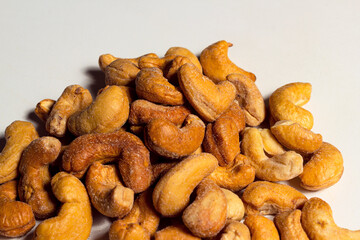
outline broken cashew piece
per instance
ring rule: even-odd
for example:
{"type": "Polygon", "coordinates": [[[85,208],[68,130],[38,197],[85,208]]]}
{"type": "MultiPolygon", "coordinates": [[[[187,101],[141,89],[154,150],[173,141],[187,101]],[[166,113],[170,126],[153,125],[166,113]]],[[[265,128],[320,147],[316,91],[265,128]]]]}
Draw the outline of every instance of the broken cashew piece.
{"type": "Polygon", "coordinates": [[[245,224],[249,229],[251,233],[251,239],[254,240],[280,240],[280,237],[275,225],[274,222],[267,218],[263,216],[259,215],[250,215],[245,218],[244,224],[245,224]]]}
{"type": "Polygon", "coordinates": [[[52,189],[55,196],[59,201],[63,203],[59,212],[56,217],[46,219],[38,225],[35,231],[34,240],[46,240],[50,239],[67,240],[86,240],[90,235],[92,224],[91,204],[86,190],[81,181],[72,175],[64,172],[59,172],[52,178],[51,183],[52,189]]]}
{"type": "Polygon", "coordinates": [[[301,219],[301,223],[306,233],[310,239],[319,240],[325,240],[329,239],[336,240],[356,240],[360,239],[360,230],[354,231],[343,228],[337,226],[333,219],[331,207],[324,201],[319,198],[313,197],[306,202],[302,210],[301,219]]]}
{"type": "Polygon", "coordinates": [[[14,121],[6,128],[5,133],[6,144],[1,153],[0,154],[0,184],[1,184],[14,179],[18,176],[18,167],[21,157],[23,150],[35,139],[39,137],[37,132],[35,128],[32,123],[24,121],[14,121]]]}
{"type": "Polygon", "coordinates": [[[52,108],[54,105],[56,101],[51,99],[44,99],[37,103],[37,104],[34,110],[34,112],[40,120],[44,121],[45,123],[48,118],[52,108]]]}
{"type": "Polygon", "coordinates": [[[300,240],[309,240],[301,224],[301,211],[297,209],[296,210],[285,212],[279,213],[279,214],[275,216],[274,221],[275,224],[280,233],[281,239],[284,240],[291,240],[295,239],[300,240]]]}

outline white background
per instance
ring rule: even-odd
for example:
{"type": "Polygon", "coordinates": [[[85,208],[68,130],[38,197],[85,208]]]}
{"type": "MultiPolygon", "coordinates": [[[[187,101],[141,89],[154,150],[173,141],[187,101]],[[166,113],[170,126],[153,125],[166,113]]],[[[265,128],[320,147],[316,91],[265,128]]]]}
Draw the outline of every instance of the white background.
{"type": "MultiPolygon", "coordinates": [[[[196,1],[186,0],[173,2],[167,1],[19,1],[0,1],[0,127],[1,149],[4,145],[3,134],[6,127],[14,120],[29,120],[41,129],[41,125],[32,112],[37,102],[45,98],[57,99],[66,86],[77,83],[95,92],[104,85],[102,73],[98,72],[97,58],[104,53],[111,53],[118,57],[136,57],[153,51],[161,57],[169,47],[178,46],[186,47],[198,55],[203,48],[219,40],[227,40],[235,45],[229,49],[229,58],[239,66],[256,74],[258,87],[266,98],[277,88],[287,83],[299,81],[312,83],[313,88],[311,100],[305,107],[313,113],[315,121],[313,131],[322,134],[324,140],[331,143],[340,149],[344,158],[345,172],[339,183],[328,189],[314,193],[304,192],[308,197],[317,196],[327,201],[332,207],[336,223],[341,226],[355,230],[360,228],[360,209],[357,205],[360,201],[359,119],[360,115],[360,46],[360,1],[333,0],[309,1],[288,0],[258,1],[214,1],[210,0],[196,1]]],[[[91,239],[106,239],[109,220],[102,219],[95,221],[91,239]]]]}

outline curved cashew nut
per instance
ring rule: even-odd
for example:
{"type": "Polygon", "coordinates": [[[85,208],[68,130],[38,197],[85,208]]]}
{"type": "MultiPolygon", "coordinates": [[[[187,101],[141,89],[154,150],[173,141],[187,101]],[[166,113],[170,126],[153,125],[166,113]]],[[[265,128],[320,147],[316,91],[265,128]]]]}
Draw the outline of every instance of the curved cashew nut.
{"type": "Polygon", "coordinates": [[[39,224],[35,231],[34,240],[46,240],[50,239],[67,240],[73,239],[74,240],[87,240],[90,234],[92,223],[91,205],[85,188],[81,181],[72,175],[64,172],[59,172],[52,178],[51,183],[52,189],[55,196],[63,204],[57,216],[52,218],[48,218],[39,224]]]}
{"type": "Polygon", "coordinates": [[[104,72],[106,67],[116,60],[119,59],[121,59],[129,61],[134,64],[138,67],[138,63],[140,58],[144,56],[158,57],[157,56],[155,53],[149,53],[142,56],[135,58],[118,58],[110,54],[104,54],[100,55],[99,60],[99,65],[100,69],[104,72]]]}
{"type": "Polygon", "coordinates": [[[49,164],[53,163],[57,158],[61,150],[61,142],[57,139],[53,137],[42,137],[32,141],[24,151],[20,162],[19,169],[20,177],[18,189],[20,199],[31,206],[36,217],[44,219],[54,215],[57,210],[57,203],[52,194],[47,191],[50,184],[51,178],[49,170],[49,164]]]}
{"type": "Polygon", "coordinates": [[[255,75],[242,69],[233,63],[228,57],[228,48],[234,45],[223,40],[215,43],[209,46],[202,51],[200,55],[200,62],[203,68],[204,74],[215,82],[225,81],[227,75],[234,73],[242,74],[253,81],[257,80],[256,79],[255,75]]]}
{"type": "Polygon", "coordinates": [[[309,240],[301,224],[301,211],[297,209],[296,210],[285,212],[279,213],[279,214],[275,216],[274,220],[275,224],[279,231],[282,240],[291,240],[295,239],[300,240],[309,240]]]}
{"type": "MultiPolygon", "coordinates": [[[[170,56],[172,55],[185,57],[188,59],[202,72],[202,67],[198,58],[189,50],[183,47],[170,47],[165,54],[165,56],[170,56]]],[[[175,60],[176,59],[172,60],[175,61],[175,60]]]]}
{"type": "Polygon", "coordinates": [[[35,128],[32,123],[24,121],[14,121],[6,128],[5,133],[6,144],[2,151],[0,155],[0,184],[1,184],[14,179],[18,176],[18,167],[21,157],[23,151],[30,143],[30,142],[39,137],[37,132],[35,128]]]}
{"type": "Polygon", "coordinates": [[[106,67],[104,71],[105,75],[105,84],[108,85],[112,85],[125,86],[132,85],[134,82],[136,77],[140,70],[138,66],[134,63],[126,59],[116,59],[116,60],[112,62],[106,67]]]}
{"type": "Polygon", "coordinates": [[[245,224],[249,229],[251,233],[251,239],[254,240],[280,240],[279,234],[273,221],[263,216],[259,215],[250,215],[245,218],[244,224],[245,224]]]}
{"type": "Polygon", "coordinates": [[[223,81],[218,84],[216,84],[207,77],[202,74],[193,64],[186,63],[179,68],[178,74],[179,84],[185,96],[189,102],[201,117],[210,122],[214,121],[218,117],[231,106],[235,98],[236,93],[236,89],[234,85],[228,81],[223,81]]]}
{"type": "Polygon", "coordinates": [[[115,165],[103,165],[98,162],[94,162],[87,171],[85,184],[91,201],[93,206],[102,214],[109,217],[123,217],[130,212],[133,206],[134,198],[134,191],[130,189],[123,186],[120,181],[115,165]]]}
{"type": "Polygon", "coordinates": [[[331,207],[324,201],[319,198],[313,197],[306,202],[302,210],[301,221],[303,227],[306,233],[310,239],[323,240],[327,239],[346,240],[355,240],[360,239],[360,230],[353,231],[337,226],[333,219],[331,207]]]}
{"type": "Polygon", "coordinates": [[[312,87],[310,83],[295,82],[287,84],[275,90],[271,95],[269,99],[269,106],[271,114],[275,121],[286,120],[291,120],[298,123],[304,127],[310,130],[313,125],[313,117],[311,113],[307,109],[302,108],[310,99],[312,87]]]}

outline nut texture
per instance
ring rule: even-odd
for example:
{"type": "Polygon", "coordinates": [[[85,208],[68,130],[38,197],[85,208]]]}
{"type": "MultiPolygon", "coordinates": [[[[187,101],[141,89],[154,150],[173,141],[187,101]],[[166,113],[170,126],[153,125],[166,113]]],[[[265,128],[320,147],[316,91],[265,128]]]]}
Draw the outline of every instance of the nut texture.
{"type": "Polygon", "coordinates": [[[281,213],[275,216],[274,220],[275,224],[279,231],[282,240],[290,240],[294,239],[303,240],[309,240],[309,239],[306,234],[302,227],[301,222],[301,211],[297,209],[297,210],[290,211],[281,213]]]}
{"type": "Polygon", "coordinates": [[[227,209],[226,214],[227,222],[238,221],[242,220],[243,216],[244,218],[245,210],[244,205],[242,201],[238,195],[229,190],[222,188],[221,188],[226,198],[227,205],[227,209]]]}
{"type": "Polygon", "coordinates": [[[251,233],[251,239],[254,240],[280,240],[279,234],[276,228],[274,222],[269,219],[263,216],[259,215],[250,215],[245,218],[244,224],[249,228],[249,229],[251,233]]]}
{"type": "MultiPolygon", "coordinates": [[[[170,47],[165,54],[165,56],[169,56],[173,55],[185,57],[189,59],[200,71],[202,71],[202,67],[198,58],[189,50],[183,47],[170,47]]],[[[173,62],[175,59],[174,57],[174,59],[173,62]]]]}

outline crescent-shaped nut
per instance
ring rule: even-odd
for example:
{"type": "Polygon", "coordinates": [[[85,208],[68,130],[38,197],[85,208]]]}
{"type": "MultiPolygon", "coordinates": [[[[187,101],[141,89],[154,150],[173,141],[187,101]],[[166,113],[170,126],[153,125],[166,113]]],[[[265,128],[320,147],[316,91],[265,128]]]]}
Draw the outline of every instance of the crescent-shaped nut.
{"type": "Polygon", "coordinates": [[[259,214],[263,215],[272,214],[277,214],[281,212],[287,211],[302,207],[307,200],[306,196],[305,196],[300,192],[293,188],[287,185],[280,184],[263,181],[257,181],[248,185],[244,192],[243,191],[242,199],[245,205],[245,211],[247,215],[254,214],[259,214]]]}
{"type": "Polygon", "coordinates": [[[71,85],[65,88],[65,89],[52,108],[46,121],[46,126],[45,124],[46,129],[50,134],[58,137],[62,137],[65,135],[67,127],[69,117],[78,111],[82,111],[88,107],[92,102],[92,97],[89,91],[85,89],[79,85],[71,85]]]}
{"type": "Polygon", "coordinates": [[[301,107],[307,103],[310,99],[312,87],[310,83],[295,82],[287,84],[275,90],[271,95],[269,99],[269,106],[271,114],[275,121],[287,120],[291,120],[300,124],[305,128],[310,130],[313,126],[313,118],[312,113],[305,109],[301,107]]]}
{"type": "Polygon", "coordinates": [[[87,169],[93,162],[98,161],[102,162],[106,159],[120,159],[118,163],[121,176],[126,186],[132,189],[136,193],[146,190],[150,185],[152,174],[149,152],[140,139],[136,136],[130,133],[121,130],[115,132],[109,133],[87,134],[79,137],[72,141],[64,152],[62,159],[62,168],[66,171],[71,173],[80,178],[83,176],[87,169]]]}
{"type": "Polygon", "coordinates": [[[188,204],[190,200],[190,195],[198,184],[212,172],[213,172],[218,165],[217,160],[213,155],[206,153],[202,153],[197,155],[191,155],[180,162],[168,171],[157,183],[153,192],[153,203],[156,210],[161,214],[168,217],[179,215],[188,204]]]}
{"type": "Polygon", "coordinates": [[[23,150],[35,139],[39,137],[37,132],[35,128],[32,123],[24,121],[14,121],[6,128],[5,133],[6,144],[1,153],[0,154],[0,184],[1,184],[14,179],[18,176],[18,167],[21,157],[23,150]]]}
{"type": "Polygon", "coordinates": [[[274,222],[267,218],[263,216],[259,215],[250,215],[245,218],[244,224],[245,224],[249,229],[251,233],[251,239],[254,240],[280,240],[280,237],[275,225],[274,222]]]}
{"type": "Polygon", "coordinates": [[[45,122],[46,122],[48,118],[52,108],[54,105],[56,101],[51,99],[44,99],[37,103],[37,104],[34,110],[34,112],[39,119],[45,122]]]}
{"type": "Polygon", "coordinates": [[[237,91],[236,98],[239,104],[245,112],[246,124],[250,126],[258,126],[264,121],[265,117],[265,103],[263,98],[259,90],[254,82],[250,79],[244,75],[240,74],[230,74],[225,78],[229,81],[235,86],[237,91]]]}
{"type": "Polygon", "coordinates": [[[226,167],[222,167],[220,166],[215,169],[208,177],[214,181],[218,185],[223,188],[225,188],[235,192],[239,191],[245,187],[249,184],[254,181],[255,177],[255,168],[251,166],[249,161],[246,156],[240,154],[236,156],[236,157],[232,164],[226,167]]]}
{"type": "Polygon", "coordinates": [[[35,217],[38,218],[44,219],[54,215],[57,210],[57,203],[51,192],[48,191],[50,185],[51,177],[49,170],[49,165],[55,161],[60,153],[61,149],[61,142],[57,139],[53,137],[41,137],[31,142],[23,152],[19,167],[20,178],[18,188],[19,196],[20,200],[27,203],[32,207],[35,217]]]}
{"type": "Polygon", "coordinates": [[[331,208],[329,204],[319,198],[313,197],[306,202],[302,210],[301,219],[301,224],[307,235],[310,239],[319,240],[325,240],[329,239],[338,240],[355,240],[360,239],[360,230],[353,231],[337,226],[334,221],[331,208]]]}
{"type": "Polygon", "coordinates": [[[46,240],[50,239],[67,240],[85,240],[89,238],[93,220],[91,212],[91,206],[87,192],[84,186],[80,180],[72,175],[64,172],[59,172],[51,179],[51,187],[56,198],[63,203],[59,212],[56,217],[46,219],[37,226],[33,240],[46,240]]]}
{"type": "Polygon", "coordinates": [[[158,56],[154,53],[149,53],[142,56],[135,58],[118,58],[110,54],[106,54],[100,55],[99,60],[99,65],[100,69],[104,72],[107,66],[111,64],[113,62],[118,59],[126,60],[129,61],[134,64],[138,67],[138,63],[140,58],[144,56],[156,57],[158,56]]]}
{"type": "Polygon", "coordinates": [[[174,226],[169,226],[155,233],[154,240],[170,240],[168,239],[177,240],[201,240],[201,238],[194,236],[185,226],[181,225],[178,225],[174,226]]]}
{"type": "Polygon", "coordinates": [[[163,75],[162,71],[158,68],[153,68],[147,68],[141,69],[137,76],[135,80],[136,90],[137,96],[152,102],[161,104],[166,105],[184,105],[184,99],[183,94],[170,83],[168,81],[163,75]]]}
{"type": "Polygon", "coordinates": [[[200,116],[209,122],[212,122],[231,106],[235,98],[236,93],[236,89],[233,84],[228,81],[223,81],[218,84],[216,84],[209,79],[205,76],[192,64],[186,63],[179,68],[178,74],[179,84],[186,98],[200,116]]]}
{"type": "Polygon", "coordinates": [[[271,156],[278,155],[285,153],[286,151],[280,143],[279,143],[271,132],[271,130],[266,128],[260,129],[259,127],[260,134],[262,139],[264,151],[271,156]]]}
{"type": "Polygon", "coordinates": [[[111,132],[115,131],[119,129],[124,125],[127,120],[129,113],[129,100],[127,96],[123,90],[118,86],[109,86],[100,93],[96,98],[94,102],[85,109],[74,114],[69,117],[68,124],[68,128],[74,135],[78,136],[90,133],[102,133],[111,132]]]}
{"type": "Polygon", "coordinates": [[[226,216],[227,222],[238,221],[242,220],[244,216],[245,212],[244,204],[243,203],[241,199],[238,195],[231,191],[223,188],[221,188],[226,198],[227,208],[226,212],[226,216]]]}
{"type": "Polygon", "coordinates": [[[146,125],[145,130],[145,134],[144,138],[145,140],[145,144],[149,149],[158,154],[165,157],[174,159],[178,159],[189,155],[195,151],[200,147],[204,137],[205,131],[205,126],[202,120],[195,115],[191,114],[186,117],[182,129],[176,126],[168,120],[158,118],[151,121],[146,125]]]}
{"type": "Polygon", "coordinates": [[[164,75],[168,80],[176,85],[177,85],[178,81],[177,74],[181,66],[187,63],[192,63],[192,62],[189,58],[182,56],[175,56],[174,58],[169,65],[168,70],[167,68],[165,73],[164,71],[164,75]]]}
{"type": "Polygon", "coordinates": [[[160,58],[157,56],[144,56],[139,59],[139,67],[140,69],[149,68],[158,68],[162,70],[164,72],[166,72],[173,59],[177,56],[175,55],[169,55],[161,58],[160,58]]]}
{"type": "Polygon", "coordinates": [[[125,86],[130,85],[134,83],[136,77],[140,70],[138,66],[132,62],[126,59],[117,59],[107,66],[104,71],[105,75],[105,84],[108,85],[112,85],[125,86]]]}
{"type": "Polygon", "coordinates": [[[226,81],[226,76],[230,74],[235,73],[241,74],[246,76],[255,82],[256,78],[255,75],[242,69],[236,65],[229,59],[228,54],[228,48],[234,44],[222,40],[215,43],[209,46],[202,51],[200,55],[200,62],[203,68],[204,74],[215,82],[226,81]]]}
{"type": "Polygon", "coordinates": [[[301,211],[297,209],[296,210],[285,212],[280,213],[275,216],[274,221],[275,224],[280,233],[281,239],[284,240],[291,240],[295,239],[300,240],[309,240],[301,224],[301,211]]]}
{"type": "Polygon", "coordinates": [[[217,235],[225,225],[227,216],[227,199],[224,193],[219,186],[216,185],[212,180],[208,179],[204,179],[197,187],[196,194],[196,199],[183,211],[182,218],[183,222],[188,229],[196,236],[203,238],[212,237],[217,235]]]}
{"type": "Polygon", "coordinates": [[[133,207],[134,199],[134,191],[129,188],[124,187],[121,183],[115,165],[103,165],[98,162],[94,162],[87,171],[85,184],[92,204],[100,213],[108,217],[116,217],[121,218],[128,214],[133,207]]]}
{"type": "Polygon", "coordinates": [[[344,169],[343,162],[343,158],[341,152],[334,146],[324,141],[320,148],[314,153],[309,161],[305,164],[304,168],[303,173],[299,175],[301,181],[300,185],[304,188],[308,190],[318,190],[330,187],[339,181],[343,173],[344,169]]]}
{"type": "MultiPolygon", "coordinates": [[[[281,154],[270,157],[265,154],[263,140],[260,130],[256,128],[246,128],[243,132],[243,138],[241,144],[241,149],[244,155],[248,157],[250,161],[252,166],[255,168],[257,177],[263,180],[270,181],[278,181],[289,180],[294,178],[301,174],[303,170],[303,159],[301,155],[293,151],[288,151],[281,154]]],[[[270,142],[272,138],[266,138],[266,141],[270,142]]],[[[267,142],[267,145],[274,145],[272,144],[267,142]]]]}
{"type": "Polygon", "coordinates": [[[312,153],[319,149],[322,144],[322,138],[321,134],[317,134],[303,127],[298,123],[294,122],[290,120],[283,120],[277,122],[270,128],[272,133],[279,142],[284,146],[289,149],[294,150],[298,152],[307,154],[312,153]]]}
{"type": "Polygon", "coordinates": [[[109,240],[150,240],[150,233],[144,228],[138,224],[134,223],[129,223],[131,224],[121,225],[111,225],[109,232],[109,240]]]}
{"type": "MultiPolygon", "coordinates": [[[[202,67],[198,58],[198,57],[189,50],[183,47],[172,47],[168,49],[164,56],[170,56],[174,55],[178,56],[185,57],[188,59],[202,72],[202,67]]],[[[175,59],[174,57],[174,59],[173,62],[175,59]]]]}

